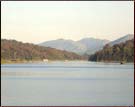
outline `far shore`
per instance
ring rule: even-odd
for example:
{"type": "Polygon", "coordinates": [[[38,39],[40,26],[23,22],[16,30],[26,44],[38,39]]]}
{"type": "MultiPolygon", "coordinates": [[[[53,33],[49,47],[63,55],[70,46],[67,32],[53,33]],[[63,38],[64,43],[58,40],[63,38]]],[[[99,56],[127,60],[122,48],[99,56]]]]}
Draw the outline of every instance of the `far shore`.
{"type": "Polygon", "coordinates": [[[1,60],[1,64],[10,64],[23,63],[29,63],[42,62],[47,62],[60,61],[66,62],[71,61],[89,61],[87,60],[65,60],[67,59],[63,60],[59,60],[58,59],[54,60],[50,60],[46,61],[40,60],[28,60],[30,61],[24,60],[18,60],[14,61],[10,60],[1,60]]]}
{"type": "Polygon", "coordinates": [[[123,63],[121,64],[130,63],[135,63],[133,62],[129,62],[123,61],[125,62],[119,61],[95,61],[81,60],[65,60],[67,59],[63,60],[56,60],[58,59],[54,60],[50,60],[46,61],[40,60],[14,60],[16,61],[8,60],[3,60],[2,58],[1,63],[2,64],[11,64],[24,63],[37,63],[35,62],[39,63],[41,62],[45,62],[49,63],[47,62],[60,61],[66,62],[73,61],[85,61],[99,63],[121,63],[119,64],[123,63]]]}

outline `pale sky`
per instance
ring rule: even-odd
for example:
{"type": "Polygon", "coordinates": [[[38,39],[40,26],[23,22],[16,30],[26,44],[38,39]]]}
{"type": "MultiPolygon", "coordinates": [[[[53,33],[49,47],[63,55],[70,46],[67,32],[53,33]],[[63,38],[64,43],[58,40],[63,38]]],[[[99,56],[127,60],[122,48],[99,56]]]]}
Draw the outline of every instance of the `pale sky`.
{"type": "Polygon", "coordinates": [[[88,37],[90,37],[102,39],[114,40],[127,34],[134,34],[134,1],[2,1],[1,6],[1,37],[4,38],[9,39],[13,39],[25,42],[38,43],[45,41],[59,39],[59,38],[77,40],[88,37]]]}

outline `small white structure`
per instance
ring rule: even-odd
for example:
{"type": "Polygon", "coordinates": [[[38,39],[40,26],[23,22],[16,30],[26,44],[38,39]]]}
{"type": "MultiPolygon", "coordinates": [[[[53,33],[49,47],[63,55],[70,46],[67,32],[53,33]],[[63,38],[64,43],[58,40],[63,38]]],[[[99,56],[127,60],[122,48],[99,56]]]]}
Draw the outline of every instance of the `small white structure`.
{"type": "Polygon", "coordinates": [[[65,62],[68,62],[68,60],[65,60],[65,62]]]}
{"type": "Polygon", "coordinates": [[[43,62],[48,62],[48,59],[43,59],[43,62]]]}

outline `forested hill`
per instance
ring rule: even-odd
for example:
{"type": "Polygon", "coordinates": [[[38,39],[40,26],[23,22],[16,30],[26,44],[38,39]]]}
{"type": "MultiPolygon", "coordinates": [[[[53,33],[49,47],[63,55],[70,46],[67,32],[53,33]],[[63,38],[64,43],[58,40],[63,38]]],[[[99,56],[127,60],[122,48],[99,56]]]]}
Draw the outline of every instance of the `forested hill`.
{"type": "Polygon", "coordinates": [[[104,46],[104,48],[100,51],[97,52],[89,57],[89,61],[122,61],[133,62],[134,60],[134,39],[130,40],[129,40],[124,43],[117,44],[113,46],[112,47],[108,45],[104,46]]]}
{"type": "Polygon", "coordinates": [[[24,60],[40,60],[44,59],[57,60],[74,60],[83,59],[83,57],[71,52],[64,51],[58,50],[53,48],[45,47],[40,46],[28,43],[25,43],[19,42],[15,40],[11,40],[1,39],[1,58],[7,60],[17,60],[15,59],[24,60]]]}

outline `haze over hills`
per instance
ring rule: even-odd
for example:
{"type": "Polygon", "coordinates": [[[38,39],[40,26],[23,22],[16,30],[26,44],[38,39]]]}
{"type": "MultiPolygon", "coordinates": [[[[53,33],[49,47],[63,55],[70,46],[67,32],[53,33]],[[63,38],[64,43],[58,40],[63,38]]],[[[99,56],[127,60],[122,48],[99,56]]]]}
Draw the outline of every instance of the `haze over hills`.
{"type": "Polygon", "coordinates": [[[38,45],[43,46],[50,47],[62,50],[71,51],[69,52],[74,52],[81,55],[86,54],[91,54],[97,51],[98,50],[102,49],[103,46],[109,42],[109,40],[104,40],[92,38],[84,38],[78,41],[68,40],[64,39],[60,39],[48,41],[41,43],[38,45]]]}
{"type": "Polygon", "coordinates": [[[86,51],[84,51],[84,53],[89,55],[94,53],[99,50],[103,48],[103,46],[104,46],[111,41],[107,40],[103,39],[105,40],[100,39],[90,38],[85,38],[83,39],[82,39],[76,42],[82,43],[81,44],[85,45],[86,49],[86,51]]]}
{"type": "Polygon", "coordinates": [[[53,40],[44,42],[39,44],[41,46],[45,46],[54,48],[62,50],[64,50],[77,53],[81,54],[83,52],[87,50],[87,49],[84,44],[82,44],[78,42],[76,42],[72,40],[60,39],[56,39],[58,40],[53,40]]]}
{"type": "Polygon", "coordinates": [[[134,39],[134,34],[128,34],[124,36],[109,43],[110,46],[112,46],[116,44],[123,43],[121,42],[126,42],[128,40],[134,39]]]}
{"type": "Polygon", "coordinates": [[[120,38],[113,41],[99,39],[91,38],[84,38],[80,40],[76,41],[71,40],[61,39],[53,40],[40,43],[39,45],[42,46],[50,47],[62,50],[66,50],[67,51],[76,53],[80,55],[90,55],[96,52],[97,51],[101,50],[106,44],[110,44],[108,45],[112,46],[116,44],[122,43],[123,42],[127,42],[125,41],[130,40],[134,38],[134,35],[132,34],[128,34],[120,38]]]}

